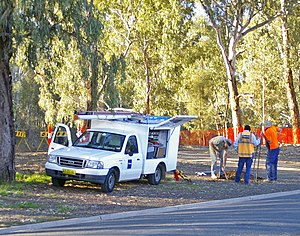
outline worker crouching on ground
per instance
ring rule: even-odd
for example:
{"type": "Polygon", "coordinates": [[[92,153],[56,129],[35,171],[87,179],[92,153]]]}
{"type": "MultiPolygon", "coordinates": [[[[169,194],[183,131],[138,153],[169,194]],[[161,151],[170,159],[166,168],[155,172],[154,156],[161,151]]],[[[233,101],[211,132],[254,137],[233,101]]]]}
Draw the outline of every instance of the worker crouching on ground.
{"type": "Polygon", "coordinates": [[[216,179],[217,178],[216,173],[217,166],[217,162],[218,156],[220,159],[220,165],[219,170],[220,176],[224,175],[224,169],[226,164],[227,152],[232,146],[232,141],[222,136],[217,136],[209,140],[209,149],[211,161],[211,177],[212,179],[216,179]]]}
{"type": "Polygon", "coordinates": [[[259,145],[260,143],[260,139],[256,139],[255,135],[251,132],[250,131],[251,129],[249,125],[245,125],[244,130],[243,132],[239,133],[234,143],[234,148],[236,152],[237,152],[239,157],[238,166],[235,177],[235,182],[239,183],[244,165],[246,162],[246,172],[244,176],[244,182],[245,184],[249,184],[251,171],[251,167],[253,160],[255,151],[255,147],[259,145]]]}

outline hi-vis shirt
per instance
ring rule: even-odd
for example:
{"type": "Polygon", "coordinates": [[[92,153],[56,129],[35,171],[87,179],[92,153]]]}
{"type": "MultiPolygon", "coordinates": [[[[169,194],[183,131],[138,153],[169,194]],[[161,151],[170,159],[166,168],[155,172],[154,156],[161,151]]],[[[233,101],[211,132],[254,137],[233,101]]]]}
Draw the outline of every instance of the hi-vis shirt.
{"type": "Polygon", "coordinates": [[[266,129],[265,130],[265,135],[267,140],[271,141],[270,144],[270,149],[275,149],[279,147],[278,134],[279,131],[280,133],[280,129],[278,127],[272,126],[266,129]]]}
{"type": "Polygon", "coordinates": [[[251,131],[246,130],[244,131],[238,135],[235,141],[234,146],[235,149],[238,153],[239,157],[244,158],[251,158],[254,152],[254,147],[260,144],[260,139],[256,139],[255,135],[250,132],[251,131]]]}

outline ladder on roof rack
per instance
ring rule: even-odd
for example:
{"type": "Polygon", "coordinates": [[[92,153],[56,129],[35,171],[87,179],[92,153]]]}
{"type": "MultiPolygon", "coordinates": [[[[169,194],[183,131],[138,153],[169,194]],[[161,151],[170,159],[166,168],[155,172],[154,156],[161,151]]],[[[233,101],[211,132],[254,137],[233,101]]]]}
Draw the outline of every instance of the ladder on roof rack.
{"type": "Polygon", "coordinates": [[[85,120],[96,119],[115,120],[129,119],[140,120],[144,120],[144,115],[143,115],[139,113],[127,110],[121,110],[117,109],[119,110],[100,111],[75,111],[75,115],[74,119],[76,120],[78,119],[85,120]]]}

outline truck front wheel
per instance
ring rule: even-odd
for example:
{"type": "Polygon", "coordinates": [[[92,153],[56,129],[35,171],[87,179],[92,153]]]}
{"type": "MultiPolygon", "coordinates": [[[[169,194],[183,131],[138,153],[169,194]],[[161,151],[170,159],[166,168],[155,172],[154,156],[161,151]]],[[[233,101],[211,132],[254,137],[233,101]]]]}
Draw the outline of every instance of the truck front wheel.
{"type": "Polygon", "coordinates": [[[160,182],[162,178],[163,174],[163,167],[162,169],[161,165],[158,165],[156,169],[154,174],[149,174],[148,177],[148,183],[152,185],[158,185],[160,182]]]}
{"type": "Polygon", "coordinates": [[[63,187],[65,184],[66,180],[62,179],[60,179],[52,177],[52,182],[53,186],[58,187],[63,187]]]}
{"type": "Polygon", "coordinates": [[[108,173],[104,182],[102,185],[102,192],[107,193],[108,193],[112,192],[115,186],[117,180],[117,176],[115,171],[114,169],[110,169],[108,173]]]}

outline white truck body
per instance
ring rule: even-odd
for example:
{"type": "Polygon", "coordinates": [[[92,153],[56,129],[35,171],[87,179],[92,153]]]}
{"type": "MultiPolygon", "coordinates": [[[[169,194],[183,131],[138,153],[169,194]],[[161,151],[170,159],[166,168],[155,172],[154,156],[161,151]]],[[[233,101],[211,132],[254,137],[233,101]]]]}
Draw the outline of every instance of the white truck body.
{"type": "Polygon", "coordinates": [[[137,120],[133,119],[127,115],[117,114],[106,116],[95,114],[83,114],[78,116],[79,119],[86,119],[91,121],[90,129],[86,130],[73,144],[69,127],[63,124],[58,124],[53,134],[48,153],[48,160],[45,166],[46,174],[52,177],[52,183],[56,186],[63,186],[67,180],[78,180],[101,184],[103,192],[112,192],[116,182],[135,180],[139,179],[143,176],[147,177],[150,184],[158,184],[167,172],[176,170],[180,131],[180,126],[184,123],[196,118],[196,116],[177,116],[172,118],[160,117],[149,117],[137,120]]]}

